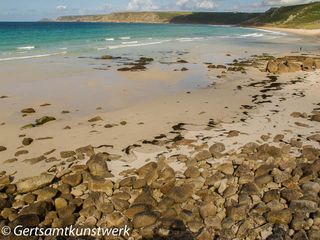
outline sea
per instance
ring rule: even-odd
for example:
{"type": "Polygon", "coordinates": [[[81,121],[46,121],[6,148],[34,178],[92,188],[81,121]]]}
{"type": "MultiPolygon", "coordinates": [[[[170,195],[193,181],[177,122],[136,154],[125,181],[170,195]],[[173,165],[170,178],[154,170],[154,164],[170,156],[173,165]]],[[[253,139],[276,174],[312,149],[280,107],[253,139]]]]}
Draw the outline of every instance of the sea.
{"type": "Polygon", "coordinates": [[[284,46],[297,44],[297,50],[301,44],[299,37],[293,36],[288,37],[288,34],[276,31],[261,30],[252,28],[247,28],[232,26],[226,26],[175,24],[145,24],[123,23],[85,23],[37,22],[0,22],[0,61],[11,61],[24,60],[32,58],[48,58],[52,56],[86,56],[97,57],[107,53],[114,54],[121,54],[125,53],[138,54],[147,49],[154,49],[163,50],[169,45],[173,48],[177,48],[185,45],[189,43],[194,43],[198,45],[202,43],[209,44],[224,44],[241,47],[246,46],[259,48],[269,44],[276,44],[284,46]]]}

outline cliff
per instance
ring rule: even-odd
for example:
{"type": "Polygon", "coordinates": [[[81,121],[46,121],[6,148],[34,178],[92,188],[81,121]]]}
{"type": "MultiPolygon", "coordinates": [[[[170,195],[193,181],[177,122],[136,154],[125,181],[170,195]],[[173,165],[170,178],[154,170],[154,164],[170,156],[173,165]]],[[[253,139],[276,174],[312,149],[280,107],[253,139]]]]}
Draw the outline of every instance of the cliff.
{"type": "Polygon", "coordinates": [[[257,13],[233,13],[225,12],[217,13],[211,12],[203,13],[181,12],[125,12],[123,13],[115,13],[103,15],[97,15],[75,16],[69,16],[59,17],[56,21],[63,22],[115,22],[138,23],[182,23],[205,24],[238,24],[258,16],[261,14],[257,13]]]}
{"type": "Polygon", "coordinates": [[[263,14],[255,18],[249,20],[243,23],[244,25],[255,26],[266,26],[270,27],[291,28],[320,29],[320,2],[314,2],[314,3],[298,5],[277,8],[273,8],[269,10],[263,14]]]}
{"type": "Polygon", "coordinates": [[[277,8],[272,8],[264,13],[251,13],[229,12],[124,12],[101,15],[69,16],[65,16],[57,18],[56,21],[61,22],[115,22],[138,23],[176,23],[199,24],[233,25],[256,26],[262,26],[288,28],[304,28],[315,29],[320,28],[320,2],[306,4],[289,6],[277,8]]]}

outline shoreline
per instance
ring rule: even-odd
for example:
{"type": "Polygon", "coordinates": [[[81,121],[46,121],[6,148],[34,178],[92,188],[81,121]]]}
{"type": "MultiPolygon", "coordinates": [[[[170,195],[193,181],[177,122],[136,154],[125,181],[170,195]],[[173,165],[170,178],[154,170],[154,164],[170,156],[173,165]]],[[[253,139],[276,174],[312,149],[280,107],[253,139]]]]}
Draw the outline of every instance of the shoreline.
{"type": "Polygon", "coordinates": [[[253,28],[265,30],[278,31],[286,33],[292,33],[297,35],[310,36],[314,36],[319,37],[320,35],[320,29],[300,29],[286,28],[272,27],[268,27],[258,26],[253,28]]]}

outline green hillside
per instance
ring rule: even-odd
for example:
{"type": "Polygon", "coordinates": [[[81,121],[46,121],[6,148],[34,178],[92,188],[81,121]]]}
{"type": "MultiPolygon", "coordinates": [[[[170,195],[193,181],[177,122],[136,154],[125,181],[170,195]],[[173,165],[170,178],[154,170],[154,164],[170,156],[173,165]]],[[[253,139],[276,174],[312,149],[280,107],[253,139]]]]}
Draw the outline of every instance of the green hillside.
{"type": "Polygon", "coordinates": [[[95,15],[73,16],[67,16],[59,17],[56,21],[69,22],[76,22],[74,21],[81,22],[122,22],[145,23],[170,23],[173,18],[183,15],[185,16],[191,14],[191,12],[121,12],[117,13],[114,13],[102,15],[95,15]]]}
{"type": "Polygon", "coordinates": [[[299,5],[276,8],[273,8],[261,15],[255,18],[250,20],[245,23],[246,25],[265,26],[277,27],[288,28],[301,28],[316,29],[320,28],[320,2],[314,2],[314,3],[299,5]]]}
{"type": "Polygon", "coordinates": [[[125,12],[121,13],[115,13],[103,15],[74,16],[59,17],[56,21],[69,22],[76,22],[74,21],[83,22],[123,22],[146,23],[183,23],[206,24],[238,24],[244,21],[251,19],[260,15],[261,14],[255,13],[239,13],[225,12],[219,13],[209,12],[205,13],[179,12],[125,12]]]}
{"type": "Polygon", "coordinates": [[[75,16],[66,16],[60,17],[55,21],[66,22],[117,22],[140,23],[176,23],[205,24],[228,25],[264,26],[288,28],[297,28],[320,29],[320,2],[314,2],[314,3],[276,8],[272,8],[264,13],[251,13],[229,12],[124,12],[99,15],[75,16]]]}

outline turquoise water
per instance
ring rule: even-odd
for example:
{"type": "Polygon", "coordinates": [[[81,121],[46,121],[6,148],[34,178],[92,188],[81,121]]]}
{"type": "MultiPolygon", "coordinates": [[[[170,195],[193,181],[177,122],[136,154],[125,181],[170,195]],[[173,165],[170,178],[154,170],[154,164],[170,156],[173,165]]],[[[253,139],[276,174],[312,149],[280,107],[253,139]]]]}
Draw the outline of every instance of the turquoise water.
{"type": "Polygon", "coordinates": [[[101,51],[109,51],[114,52],[124,48],[137,49],[142,49],[151,46],[161,45],[169,42],[180,44],[196,41],[218,41],[222,42],[231,41],[232,44],[237,43],[257,43],[271,39],[279,38],[285,36],[282,33],[269,31],[261,31],[256,29],[252,29],[224,26],[192,25],[141,24],[109,23],[44,23],[38,22],[16,23],[8,23],[0,22],[0,61],[32,58],[35,57],[47,57],[52,55],[67,54],[78,56],[89,54],[92,56],[97,56],[101,55],[101,51]]]}

